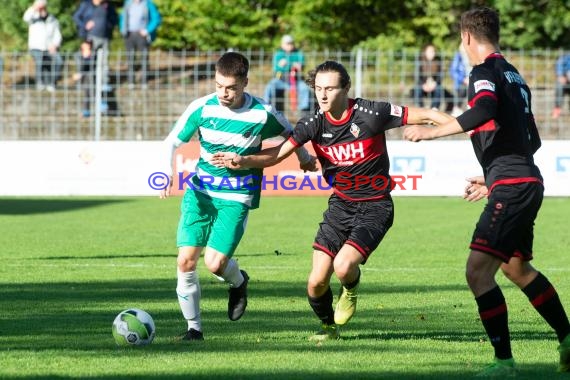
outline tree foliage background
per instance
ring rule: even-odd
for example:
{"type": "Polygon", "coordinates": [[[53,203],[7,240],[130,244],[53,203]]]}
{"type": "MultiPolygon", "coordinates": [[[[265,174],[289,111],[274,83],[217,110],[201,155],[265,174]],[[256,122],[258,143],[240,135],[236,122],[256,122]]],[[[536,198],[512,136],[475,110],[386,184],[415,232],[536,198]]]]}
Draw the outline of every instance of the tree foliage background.
{"type": "MultiPolygon", "coordinates": [[[[285,33],[293,35],[304,49],[311,50],[333,49],[350,50],[357,46],[375,49],[393,49],[416,48],[433,41],[440,49],[454,50],[459,42],[457,25],[462,12],[474,6],[487,5],[499,10],[501,17],[502,37],[501,44],[503,48],[519,49],[546,48],[570,48],[570,0],[441,0],[435,1],[423,0],[225,0],[154,0],[164,18],[154,48],[179,50],[183,49],[220,50],[231,48],[242,50],[274,49],[278,44],[279,38],[285,33]]],[[[0,12],[0,33],[1,51],[27,50],[27,26],[22,20],[23,12],[34,0],[4,0],[0,12]]],[[[82,0],[48,0],[48,10],[59,18],[64,36],[63,50],[76,50],[79,44],[72,15],[82,0]]],[[[123,45],[117,29],[112,47],[118,49],[123,45]]],[[[121,11],[123,1],[110,1],[121,11]]]]}

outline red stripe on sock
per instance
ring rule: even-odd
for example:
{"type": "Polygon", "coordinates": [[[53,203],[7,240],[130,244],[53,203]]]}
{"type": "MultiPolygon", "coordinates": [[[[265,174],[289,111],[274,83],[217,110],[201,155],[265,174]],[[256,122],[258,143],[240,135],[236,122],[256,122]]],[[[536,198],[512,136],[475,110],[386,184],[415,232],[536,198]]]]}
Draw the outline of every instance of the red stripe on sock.
{"type": "Polygon", "coordinates": [[[492,309],[484,311],[480,311],[480,316],[482,320],[485,320],[490,319],[499,315],[507,312],[507,308],[505,303],[502,304],[492,309]]]}
{"type": "Polygon", "coordinates": [[[556,291],[553,286],[550,286],[550,287],[531,301],[531,302],[534,307],[538,307],[552,298],[556,293],[556,291]]]}

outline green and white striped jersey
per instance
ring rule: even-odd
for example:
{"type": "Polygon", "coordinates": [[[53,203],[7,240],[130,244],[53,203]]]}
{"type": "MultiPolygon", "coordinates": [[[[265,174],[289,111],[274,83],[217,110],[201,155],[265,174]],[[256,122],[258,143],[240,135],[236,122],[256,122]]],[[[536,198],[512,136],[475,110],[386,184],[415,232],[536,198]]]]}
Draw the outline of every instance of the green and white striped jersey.
{"type": "Polygon", "coordinates": [[[292,129],[289,123],[282,114],[261,99],[244,92],[245,103],[240,109],[233,109],[220,105],[217,96],[213,93],[192,102],[175,124],[166,141],[170,141],[175,146],[188,142],[197,130],[200,144],[200,156],[196,169],[196,174],[185,184],[189,186],[186,191],[200,191],[212,197],[240,202],[245,204],[252,208],[257,208],[259,204],[263,173],[262,169],[254,169],[234,170],[216,167],[210,164],[211,156],[217,152],[234,152],[240,155],[249,155],[257,153],[261,150],[263,140],[281,135],[287,138],[292,129]]]}

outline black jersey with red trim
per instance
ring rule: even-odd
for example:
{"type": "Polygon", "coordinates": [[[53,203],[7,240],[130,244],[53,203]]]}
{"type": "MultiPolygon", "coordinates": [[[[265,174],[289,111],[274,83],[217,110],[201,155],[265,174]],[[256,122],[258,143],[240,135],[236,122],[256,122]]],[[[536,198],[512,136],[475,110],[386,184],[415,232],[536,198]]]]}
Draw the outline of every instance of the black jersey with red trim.
{"type": "Polygon", "coordinates": [[[540,171],[534,162],[533,155],[541,144],[531,107],[531,91],[518,71],[501,54],[495,53],[488,56],[482,64],[473,67],[469,80],[468,97],[470,109],[461,115],[457,119],[463,130],[470,135],[476,156],[483,169],[486,183],[489,188],[496,184],[542,181],[540,171]]]}
{"type": "Polygon", "coordinates": [[[301,146],[311,141],[321,166],[324,178],[336,194],[345,199],[356,201],[363,201],[383,198],[391,191],[392,183],[389,173],[390,164],[386,144],[385,131],[406,124],[407,108],[390,104],[386,102],[379,102],[358,98],[349,100],[349,108],[346,116],[341,120],[335,121],[330,115],[319,110],[315,115],[299,120],[289,140],[296,146],[301,146]]]}

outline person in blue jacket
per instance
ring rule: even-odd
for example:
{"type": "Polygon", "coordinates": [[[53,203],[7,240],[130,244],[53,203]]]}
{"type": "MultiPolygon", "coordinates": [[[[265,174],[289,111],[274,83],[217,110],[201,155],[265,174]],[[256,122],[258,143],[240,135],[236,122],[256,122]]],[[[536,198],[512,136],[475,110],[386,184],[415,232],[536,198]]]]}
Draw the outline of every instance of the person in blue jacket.
{"type": "Polygon", "coordinates": [[[87,40],[92,42],[93,52],[101,49],[103,53],[103,86],[107,91],[109,76],[109,66],[108,59],[110,42],[112,38],[113,30],[118,22],[118,17],[115,9],[112,3],[106,0],[83,0],[76,11],[73,15],[73,19],[78,29],[79,38],[83,41],[87,40]]]}
{"type": "Polygon", "coordinates": [[[452,116],[455,117],[463,113],[467,98],[467,89],[469,78],[469,74],[472,68],[469,62],[469,60],[461,43],[458,50],[455,54],[451,63],[449,70],[450,75],[453,81],[453,106],[452,116]]]}
{"type": "Polygon", "coordinates": [[[148,66],[148,53],[150,45],[156,39],[157,30],[161,23],[161,16],[155,4],[150,0],[125,0],[123,10],[120,16],[119,24],[120,32],[124,39],[127,53],[128,71],[128,79],[129,87],[134,87],[135,79],[135,69],[141,68],[141,85],[146,88],[148,66]]]}
{"type": "Polygon", "coordinates": [[[570,94],[570,52],[569,54],[560,55],[556,63],[556,74],[555,97],[555,107],[552,112],[552,118],[556,119],[561,116],[564,94],[570,94]]]}

